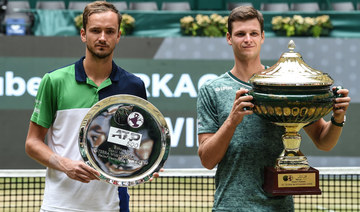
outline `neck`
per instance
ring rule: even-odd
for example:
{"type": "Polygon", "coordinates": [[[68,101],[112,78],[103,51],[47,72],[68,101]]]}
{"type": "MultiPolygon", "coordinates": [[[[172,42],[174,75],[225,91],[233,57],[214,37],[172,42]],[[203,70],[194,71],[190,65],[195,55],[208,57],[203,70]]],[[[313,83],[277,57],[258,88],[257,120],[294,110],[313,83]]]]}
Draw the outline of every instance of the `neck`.
{"type": "Polygon", "coordinates": [[[111,57],[102,59],[86,56],[86,57],[83,61],[85,72],[88,78],[90,79],[98,86],[110,76],[112,69],[112,61],[111,57]]]}
{"type": "Polygon", "coordinates": [[[255,60],[257,61],[235,61],[235,65],[234,66],[231,70],[231,73],[236,77],[241,80],[245,82],[248,82],[249,80],[253,75],[254,74],[263,70],[264,70],[265,67],[261,64],[260,60],[255,60]]]}

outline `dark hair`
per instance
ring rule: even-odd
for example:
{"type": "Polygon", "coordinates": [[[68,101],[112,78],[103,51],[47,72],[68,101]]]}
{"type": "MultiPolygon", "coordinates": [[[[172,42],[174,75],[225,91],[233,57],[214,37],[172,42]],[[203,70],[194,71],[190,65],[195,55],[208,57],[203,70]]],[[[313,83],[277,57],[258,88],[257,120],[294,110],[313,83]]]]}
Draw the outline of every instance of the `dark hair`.
{"type": "Polygon", "coordinates": [[[255,18],[259,21],[261,28],[261,32],[265,31],[264,30],[264,21],[262,13],[250,6],[241,6],[234,8],[231,12],[228,18],[228,31],[231,35],[232,31],[232,23],[236,21],[243,21],[250,20],[255,18]]]}
{"type": "Polygon", "coordinates": [[[122,20],[122,16],[121,15],[114,5],[108,2],[104,1],[95,1],[91,3],[90,3],[84,8],[83,15],[83,27],[86,32],[86,24],[87,26],[89,16],[96,13],[100,13],[104,12],[111,11],[117,14],[118,16],[119,29],[120,29],[120,25],[122,20]]]}

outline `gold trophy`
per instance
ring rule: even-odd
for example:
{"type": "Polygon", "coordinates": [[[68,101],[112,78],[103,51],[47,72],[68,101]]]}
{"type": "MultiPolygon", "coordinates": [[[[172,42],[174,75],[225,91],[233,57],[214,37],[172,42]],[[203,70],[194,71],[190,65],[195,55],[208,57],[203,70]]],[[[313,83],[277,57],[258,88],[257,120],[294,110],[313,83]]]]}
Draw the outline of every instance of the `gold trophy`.
{"type": "Polygon", "coordinates": [[[288,45],[289,52],[283,53],[277,63],[271,67],[257,74],[254,74],[249,81],[252,85],[253,89],[248,93],[254,97],[254,113],[265,119],[269,120],[275,124],[285,128],[285,132],[282,137],[284,146],[284,150],[277,160],[275,167],[265,167],[264,180],[263,189],[268,193],[275,195],[321,194],[319,187],[319,171],[309,166],[306,156],[303,155],[300,150],[301,137],[299,131],[302,127],[323,117],[332,111],[336,91],[332,91],[330,87],[333,83],[332,78],[327,74],[312,68],[304,62],[301,55],[294,51],[295,47],[295,43],[291,40],[288,45]]]}

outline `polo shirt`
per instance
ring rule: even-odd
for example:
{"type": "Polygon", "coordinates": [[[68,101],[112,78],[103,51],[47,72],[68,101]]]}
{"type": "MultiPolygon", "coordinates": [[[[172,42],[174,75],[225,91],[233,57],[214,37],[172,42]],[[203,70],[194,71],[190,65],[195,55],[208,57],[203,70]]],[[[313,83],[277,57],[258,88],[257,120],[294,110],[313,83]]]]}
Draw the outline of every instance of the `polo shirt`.
{"type": "MultiPolygon", "coordinates": [[[[98,86],[91,80],[86,75],[83,65],[84,57],[72,64],[45,74],[40,84],[35,101],[35,107],[31,117],[31,121],[43,127],[48,128],[47,139],[48,146],[58,155],[75,160],[82,160],[79,150],[78,143],[78,135],[80,126],[84,117],[92,106],[100,100],[109,96],[120,94],[128,94],[137,96],[146,99],[146,92],[144,84],[141,79],[119,67],[112,61],[112,71],[108,79],[107,79],[98,86]]],[[[121,188],[99,181],[92,181],[87,184],[71,179],[63,172],[49,168],[47,168],[43,203],[41,209],[52,211],[92,211],[96,212],[115,211],[119,211],[119,205],[123,209],[128,207],[128,198],[127,189],[121,188]]]]}

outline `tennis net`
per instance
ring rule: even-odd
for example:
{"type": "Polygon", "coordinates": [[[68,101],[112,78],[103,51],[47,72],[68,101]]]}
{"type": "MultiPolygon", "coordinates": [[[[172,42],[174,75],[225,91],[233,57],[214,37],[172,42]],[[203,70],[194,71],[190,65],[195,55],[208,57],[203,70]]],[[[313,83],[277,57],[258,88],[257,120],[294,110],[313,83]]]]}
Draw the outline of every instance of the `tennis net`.
{"type": "MultiPolygon", "coordinates": [[[[193,212],[211,211],[215,189],[214,182],[214,178],[215,170],[210,171],[203,169],[166,169],[159,178],[151,182],[146,183],[129,188],[130,197],[130,211],[135,212],[193,212]]],[[[352,167],[334,168],[317,168],[320,172],[320,187],[322,191],[322,195],[304,195],[294,196],[295,207],[295,211],[360,211],[360,168],[352,167]]],[[[39,211],[42,200],[45,178],[45,170],[0,170],[0,211],[9,212],[14,212],[39,211]]]]}

